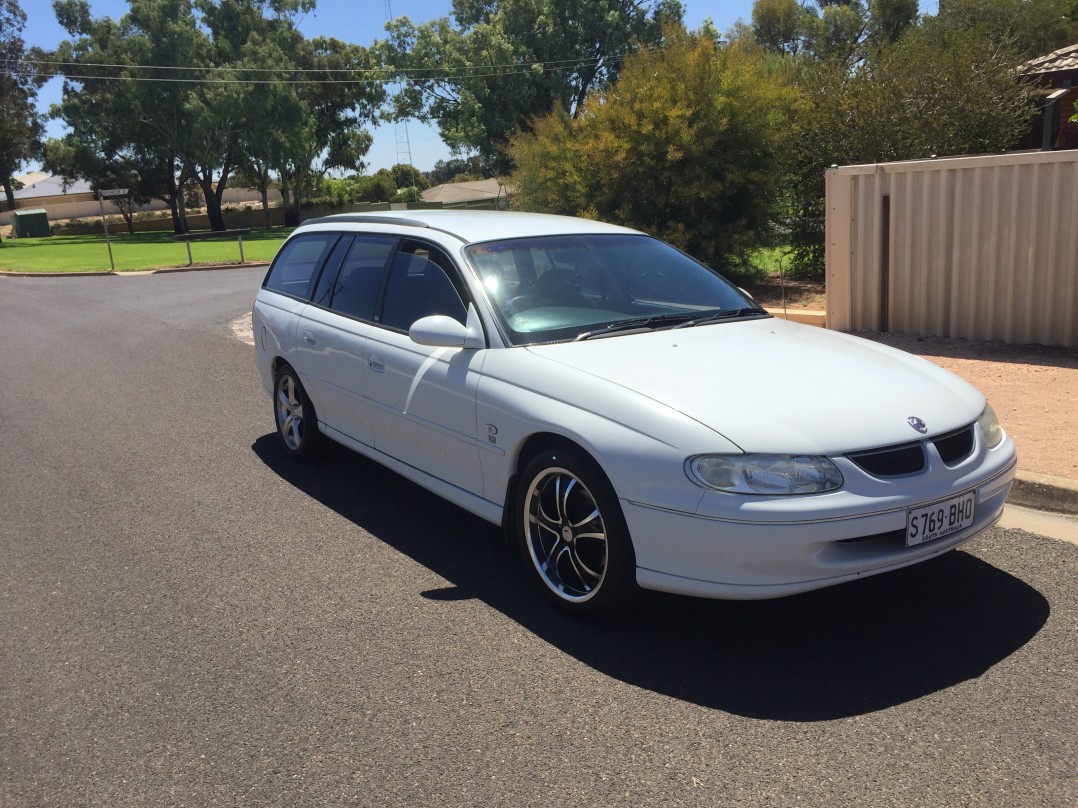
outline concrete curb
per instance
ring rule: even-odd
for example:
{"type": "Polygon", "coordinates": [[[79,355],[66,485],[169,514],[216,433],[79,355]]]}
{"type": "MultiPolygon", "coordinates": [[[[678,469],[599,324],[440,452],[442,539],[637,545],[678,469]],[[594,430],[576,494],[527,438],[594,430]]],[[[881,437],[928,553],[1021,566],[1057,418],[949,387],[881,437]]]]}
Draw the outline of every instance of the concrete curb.
{"type": "MultiPolygon", "coordinates": [[[[173,267],[166,267],[149,271],[155,274],[162,273],[185,272],[208,270],[241,269],[254,268],[263,268],[269,266],[269,262],[246,262],[241,264],[237,263],[200,266],[190,266],[184,265],[173,267]]],[[[114,273],[117,274],[128,274],[126,273],[114,273]]]]}
{"type": "Polygon", "coordinates": [[[1078,481],[1054,476],[1018,470],[1008,499],[1008,503],[1038,510],[1046,510],[1078,516],[1078,481]]]}
{"type": "Polygon", "coordinates": [[[248,262],[242,263],[235,262],[224,264],[202,265],[189,266],[185,265],[156,268],[145,270],[73,272],[33,272],[0,270],[0,277],[31,277],[66,278],[89,277],[118,276],[133,276],[164,273],[235,269],[263,268],[268,266],[270,262],[248,262]]]}

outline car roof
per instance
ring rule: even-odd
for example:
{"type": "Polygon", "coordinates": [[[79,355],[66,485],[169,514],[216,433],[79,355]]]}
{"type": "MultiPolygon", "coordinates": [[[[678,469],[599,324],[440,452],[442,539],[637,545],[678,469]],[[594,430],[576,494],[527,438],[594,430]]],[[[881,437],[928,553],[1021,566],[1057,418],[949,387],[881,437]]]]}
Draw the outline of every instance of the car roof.
{"type": "Polygon", "coordinates": [[[447,233],[467,243],[473,243],[508,238],[519,238],[549,235],[588,234],[637,234],[636,230],[582,218],[547,214],[501,211],[451,210],[407,210],[333,215],[303,222],[300,229],[325,229],[325,225],[338,227],[348,225],[387,225],[432,229],[447,233]]]}

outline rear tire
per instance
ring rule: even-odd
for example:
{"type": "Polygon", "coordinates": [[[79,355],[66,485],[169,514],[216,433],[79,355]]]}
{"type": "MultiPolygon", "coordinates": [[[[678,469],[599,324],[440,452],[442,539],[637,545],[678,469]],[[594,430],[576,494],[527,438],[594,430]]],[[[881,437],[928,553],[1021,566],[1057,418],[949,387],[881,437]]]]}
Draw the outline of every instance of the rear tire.
{"type": "Polygon", "coordinates": [[[278,434],[285,452],[294,460],[307,461],[313,459],[321,448],[322,436],[318,428],[317,416],[313,405],[310,401],[295,370],[288,363],[281,362],[276,371],[273,396],[274,418],[278,434]]]}
{"type": "Polygon", "coordinates": [[[635,558],[629,534],[615,491],[596,462],[579,450],[561,448],[541,451],[528,465],[521,476],[513,514],[519,548],[529,570],[543,592],[557,607],[570,614],[589,617],[614,613],[624,608],[636,593],[635,558]]]}

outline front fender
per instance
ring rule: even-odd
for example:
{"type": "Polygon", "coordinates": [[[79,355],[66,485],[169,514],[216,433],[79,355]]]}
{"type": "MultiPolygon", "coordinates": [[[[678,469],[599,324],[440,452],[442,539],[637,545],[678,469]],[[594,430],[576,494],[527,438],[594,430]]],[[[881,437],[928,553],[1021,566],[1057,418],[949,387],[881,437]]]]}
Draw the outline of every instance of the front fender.
{"type": "Polygon", "coordinates": [[[543,359],[519,348],[490,351],[477,389],[477,429],[480,440],[485,499],[503,503],[509,480],[522,463],[521,452],[531,437],[540,433],[554,434],[577,443],[600,464],[620,498],[693,513],[705,492],[687,479],[683,463],[689,455],[704,452],[739,452],[738,448],[721,435],[665,405],[601,379],[543,359]]]}

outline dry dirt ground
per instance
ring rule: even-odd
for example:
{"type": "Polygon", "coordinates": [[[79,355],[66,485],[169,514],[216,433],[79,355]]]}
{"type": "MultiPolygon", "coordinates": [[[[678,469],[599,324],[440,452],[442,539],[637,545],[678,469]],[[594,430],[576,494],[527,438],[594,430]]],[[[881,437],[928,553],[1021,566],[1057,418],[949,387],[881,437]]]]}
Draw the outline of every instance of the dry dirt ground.
{"type": "MultiPolygon", "coordinates": [[[[866,332],[859,335],[921,356],[964,378],[980,390],[993,405],[1004,427],[1016,442],[1021,470],[1078,480],[1078,348],[1008,345],[1001,343],[866,332]]],[[[786,302],[788,308],[825,310],[823,283],[786,281],[786,302]]],[[[777,280],[756,286],[752,291],[757,300],[765,306],[782,307],[782,293],[777,280]]]]}

